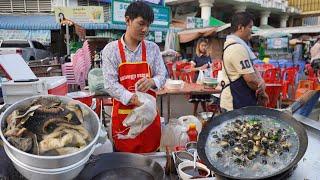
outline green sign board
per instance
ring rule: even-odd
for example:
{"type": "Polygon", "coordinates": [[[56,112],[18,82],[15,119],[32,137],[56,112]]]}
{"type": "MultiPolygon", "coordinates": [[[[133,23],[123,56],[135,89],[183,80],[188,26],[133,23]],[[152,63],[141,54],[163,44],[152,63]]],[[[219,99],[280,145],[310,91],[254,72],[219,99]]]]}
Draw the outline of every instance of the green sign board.
{"type": "MultiPolygon", "coordinates": [[[[167,7],[166,7],[159,5],[150,5],[152,8],[154,12],[154,22],[150,25],[153,27],[162,27],[167,28],[169,27],[170,17],[170,9],[167,7]]],[[[125,22],[125,12],[127,8],[132,1],[130,0],[113,0],[112,3],[112,23],[117,24],[124,24],[125,22]]]]}

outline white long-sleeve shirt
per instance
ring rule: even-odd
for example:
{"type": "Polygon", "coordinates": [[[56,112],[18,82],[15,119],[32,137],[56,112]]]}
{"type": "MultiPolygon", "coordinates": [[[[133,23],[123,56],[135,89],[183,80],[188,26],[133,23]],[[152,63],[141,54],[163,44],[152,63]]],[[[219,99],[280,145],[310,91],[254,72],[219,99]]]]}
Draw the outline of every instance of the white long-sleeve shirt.
{"type": "Polygon", "coordinates": [[[319,42],[315,43],[315,45],[311,48],[310,52],[311,56],[311,62],[316,59],[320,59],[320,42],[319,42]]]}
{"type": "MultiPolygon", "coordinates": [[[[118,41],[113,41],[106,45],[102,53],[102,67],[103,73],[105,80],[104,82],[106,90],[112,97],[117,99],[122,103],[126,105],[128,104],[133,94],[133,93],[124,88],[119,82],[118,69],[120,62],[121,64],[121,59],[119,50],[118,45],[118,41]]],[[[146,58],[151,70],[152,77],[155,83],[157,88],[159,89],[165,84],[167,71],[164,64],[158,45],[153,42],[145,40],[146,48],[146,58]]],[[[123,39],[124,36],[122,36],[121,41],[124,46],[125,57],[127,62],[141,62],[142,52],[141,44],[140,42],[135,51],[131,51],[126,45],[123,39]]]]}

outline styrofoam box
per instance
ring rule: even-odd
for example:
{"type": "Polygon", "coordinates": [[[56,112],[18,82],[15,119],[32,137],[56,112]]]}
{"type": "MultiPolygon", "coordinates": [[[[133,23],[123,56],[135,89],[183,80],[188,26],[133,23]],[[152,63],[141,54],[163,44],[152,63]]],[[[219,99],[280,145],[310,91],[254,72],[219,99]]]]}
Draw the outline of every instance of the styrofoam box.
{"type": "Polygon", "coordinates": [[[48,94],[64,96],[67,95],[68,91],[68,89],[67,80],[65,76],[54,76],[52,77],[39,77],[39,79],[42,79],[46,81],[48,90],[48,94]]]}
{"type": "Polygon", "coordinates": [[[39,81],[31,82],[18,82],[10,81],[2,83],[3,98],[5,103],[8,104],[13,104],[16,102],[25,98],[37,95],[46,95],[48,94],[48,90],[47,85],[45,80],[41,79],[37,80],[39,81]]]}

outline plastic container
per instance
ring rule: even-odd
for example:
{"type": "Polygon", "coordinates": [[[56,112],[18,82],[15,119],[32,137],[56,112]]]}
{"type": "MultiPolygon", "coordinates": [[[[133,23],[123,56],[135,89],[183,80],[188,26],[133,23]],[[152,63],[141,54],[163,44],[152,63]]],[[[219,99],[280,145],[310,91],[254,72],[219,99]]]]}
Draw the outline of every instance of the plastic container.
{"type": "Polygon", "coordinates": [[[184,82],[181,80],[175,80],[167,79],[165,86],[167,89],[171,90],[175,90],[182,89],[183,87],[184,82]]]}
{"type": "Polygon", "coordinates": [[[97,95],[106,93],[104,86],[104,80],[103,73],[101,68],[95,68],[91,70],[90,71],[88,75],[88,81],[89,91],[96,94],[97,95]]]}
{"type": "Polygon", "coordinates": [[[162,129],[160,145],[160,151],[164,151],[165,153],[167,147],[172,150],[175,150],[175,146],[179,146],[179,140],[181,132],[184,127],[183,125],[178,124],[176,119],[170,119],[168,124],[163,127],[165,128],[162,129]]]}
{"type": "Polygon", "coordinates": [[[67,80],[65,76],[54,76],[52,77],[39,77],[39,79],[42,79],[46,81],[48,90],[48,94],[64,96],[67,95],[68,91],[68,89],[67,80]]]}
{"type": "Polygon", "coordinates": [[[4,102],[6,104],[13,104],[18,101],[32,96],[41,95],[47,95],[48,93],[46,81],[42,79],[37,80],[39,81],[29,82],[18,82],[10,81],[2,83],[2,90],[4,102]]]}
{"type": "Polygon", "coordinates": [[[181,132],[179,138],[179,143],[178,143],[180,147],[185,147],[186,145],[189,141],[189,137],[187,133],[187,129],[185,127],[181,129],[181,132]]]}
{"type": "Polygon", "coordinates": [[[189,140],[191,141],[195,141],[196,143],[198,136],[198,131],[196,129],[196,125],[193,123],[192,122],[189,126],[189,128],[187,132],[188,136],[189,136],[189,140]]]}
{"type": "Polygon", "coordinates": [[[75,100],[77,100],[85,104],[90,107],[91,107],[92,103],[92,95],[90,93],[81,91],[76,91],[78,92],[72,92],[67,94],[67,96],[75,100]]]}

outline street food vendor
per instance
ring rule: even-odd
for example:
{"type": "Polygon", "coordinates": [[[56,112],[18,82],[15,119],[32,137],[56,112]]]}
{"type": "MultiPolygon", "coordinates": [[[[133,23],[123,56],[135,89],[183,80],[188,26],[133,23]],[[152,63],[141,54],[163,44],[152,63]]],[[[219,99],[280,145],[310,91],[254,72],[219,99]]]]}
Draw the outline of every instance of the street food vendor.
{"type": "Polygon", "coordinates": [[[149,31],[149,27],[154,19],[154,14],[152,8],[142,1],[137,2],[132,2],[128,7],[125,14],[126,31],[119,40],[114,41],[107,44],[102,53],[102,65],[106,91],[114,98],[114,102],[112,112],[112,135],[115,148],[116,151],[126,152],[143,153],[156,151],[160,144],[161,131],[160,126],[160,118],[158,113],[150,126],[149,126],[134,139],[118,139],[116,134],[120,132],[124,134],[128,132],[127,128],[121,124],[133,108],[142,105],[135,93],[135,85],[138,91],[145,92],[155,96],[155,89],[161,88],[165,83],[167,72],[158,45],[150,41],[144,40],[149,31]]]}
{"type": "Polygon", "coordinates": [[[221,96],[220,105],[223,111],[229,111],[240,108],[248,106],[265,105],[268,103],[268,96],[265,91],[265,84],[259,73],[254,68],[252,62],[256,57],[250,48],[247,44],[251,37],[252,30],[253,24],[253,17],[247,12],[242,12],[234,15],[232,19],[231,26],[232,34],[227,36],[226,41],[224,45],[223,60],[223,76],[221,84],[223,88],[221,96]]]}

